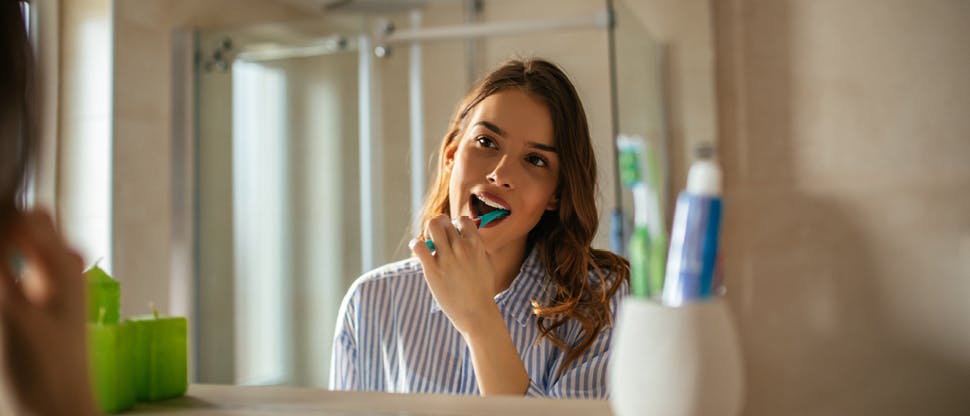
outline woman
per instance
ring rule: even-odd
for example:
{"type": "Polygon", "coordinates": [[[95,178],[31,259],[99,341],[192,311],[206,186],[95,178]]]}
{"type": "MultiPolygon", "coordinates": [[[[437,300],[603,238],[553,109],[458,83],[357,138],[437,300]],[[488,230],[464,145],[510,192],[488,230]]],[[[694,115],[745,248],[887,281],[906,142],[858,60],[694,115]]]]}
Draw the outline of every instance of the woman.
{"type": "Polygon", "coordinates": [[[22,198],[27,172],[36,155],[36,143],[33,136],[30,51],[20,1],[0,1],[0,414],[75,415],[95,414],[88,376],[84,318],[84,286],[81,258],[66,246],[46,212],[23,210],[22,198]],[[26,266],[21,273],[21,262],[26,266]]]}
{"type": "Polygon", "coordinates": [[[607,398],[606,369],[609,357],[610,326],[619,299],[628,293],[628,263],[617,255],[590,247],[599,221],[595,205],[596,165],[584,109],[574,88],[561,69],[543,60],[509,61],[482,79],[462,102],[440,147],[437,177],[429,193],[422,215],[423,231],[409,245],[416,257],[376,269],[358,279],[343,300],[334,343],[331,389],[434,393],[495,394],[592,398],[607,398]],[[495,209],[505,209],[509,214],[478,230],[477,217],[495,209]],[[423,242],[433,239],[435,253],[423,242]]]}

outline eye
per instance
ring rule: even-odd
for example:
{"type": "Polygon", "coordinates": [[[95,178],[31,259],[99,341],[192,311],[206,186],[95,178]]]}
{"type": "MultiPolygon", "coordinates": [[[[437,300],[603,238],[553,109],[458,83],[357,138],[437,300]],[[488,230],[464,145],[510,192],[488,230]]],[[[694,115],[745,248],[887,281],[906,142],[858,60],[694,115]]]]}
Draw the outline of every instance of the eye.
{"type": "Polygon", "coordinates": [[[540,156],[534,154],[527,156],[526,160],[530,163],[538,167],[546,167],[549,165],[548,161],[544,158],[540,156]]]}
{"type": "Polygon", "coordinates": [[[486,136],[480,136],[475,139],[475,141],[481,146],[487,148],[497,148],[497,145],[494,140],[486,136]]]}

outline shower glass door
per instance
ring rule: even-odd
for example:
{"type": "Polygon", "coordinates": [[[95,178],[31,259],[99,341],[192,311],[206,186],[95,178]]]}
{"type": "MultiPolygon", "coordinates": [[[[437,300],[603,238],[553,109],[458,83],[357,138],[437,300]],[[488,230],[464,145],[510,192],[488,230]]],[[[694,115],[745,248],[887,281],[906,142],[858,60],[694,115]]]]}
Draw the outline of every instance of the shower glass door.
{"type": "Polygon", "coordinates": [[[327,35],[358,32],[361,18],[326,21],[324,34],[319,33],[320,22],[262,26],[202,34],[197,38],[201,60],[198,72],[198,284],[198,316],[196,373],[199,380],[241,384],[280,384],[326,386],[329,366],[329,352],[338,304],[350,281],[359,274],[358,119],[358,57],[352,42],[322,42],[316,56],[285,56],[280,45],[304,44],[304,39],[325,39],[327,35]]]}

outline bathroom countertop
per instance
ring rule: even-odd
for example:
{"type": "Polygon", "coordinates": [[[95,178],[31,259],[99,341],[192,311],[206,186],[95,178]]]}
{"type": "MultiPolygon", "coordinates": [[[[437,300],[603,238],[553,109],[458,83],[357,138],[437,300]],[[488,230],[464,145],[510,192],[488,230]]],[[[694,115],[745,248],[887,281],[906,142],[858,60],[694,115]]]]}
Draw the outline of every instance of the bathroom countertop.
{"type": "Polygon", "coordinates": [[[185,397],[150,403],[140,403],[124,414],[230,415],[329,415],[352,416],[358,415],[393,416],[429,415],[438,416],[467,415],[532,415],[553,414],[559,416],[581,415],[585,416],[610,415],[611,411],[607,400],[566,400],[507,397],[454,396],[444,395],[414,395],[362,392],[337,392],[317,389],[284,387],[251,387],[220,385],[191,385],[185,397]]]}

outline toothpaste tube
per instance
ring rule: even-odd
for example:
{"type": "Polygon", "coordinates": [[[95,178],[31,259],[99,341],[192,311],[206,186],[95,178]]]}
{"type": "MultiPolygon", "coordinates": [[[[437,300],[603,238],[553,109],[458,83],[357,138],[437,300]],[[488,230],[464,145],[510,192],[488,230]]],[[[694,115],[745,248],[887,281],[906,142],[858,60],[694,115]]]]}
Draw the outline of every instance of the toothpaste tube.
{"type": "Polygon", "coordinates": [[[720,169],[715,161],[706,158],[693,163],[689,171],[687,189],[678,196],[672,229],[662,301],[667,306],[677,306],[709,298],[715,294],[718,283],[715,279],[722,209],[721,194],[721,174],[720,169]]]}

